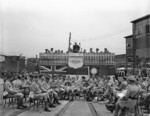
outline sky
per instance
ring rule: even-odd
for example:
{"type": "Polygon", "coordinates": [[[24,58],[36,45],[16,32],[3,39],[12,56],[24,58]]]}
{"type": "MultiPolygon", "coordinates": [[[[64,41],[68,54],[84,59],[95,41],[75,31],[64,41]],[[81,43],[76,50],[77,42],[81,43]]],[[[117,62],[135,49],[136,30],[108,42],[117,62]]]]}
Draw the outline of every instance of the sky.
{"type": "Polygon", "coordinates": [[[132,34],[132,25],[131,21],[141,17],[150,13],[150,0],[0,0],[0,53],[14,55],[18,55],[22,53],[23,56],[30,57],[34,57],[46,49],[54,48],[55,51],[59,49],[65,52],[67,51],[68,47],[69,32],[71,32],[71,43],[74,44],[74,42],[81,43],[81,48],[87,51],[91,48],[93,48],[94,52],[97,47],[102,52],[106,47],[111,52],[118,54],[125,54],[125,39],[124,37],[132,34]]]}

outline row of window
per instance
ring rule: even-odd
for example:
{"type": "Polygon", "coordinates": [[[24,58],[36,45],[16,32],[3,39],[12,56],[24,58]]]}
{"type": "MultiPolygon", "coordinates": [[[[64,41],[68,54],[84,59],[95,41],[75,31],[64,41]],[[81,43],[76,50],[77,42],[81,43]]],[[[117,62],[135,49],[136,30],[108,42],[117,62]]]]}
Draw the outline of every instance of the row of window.
{"type": "Polygon", "coordinates": [[[150,34],[150,25],[148,24],[146,25],[135,27],[135,35],[138,36],[143,35],[147,34],[145,35],[149,34],[150,34]]]}

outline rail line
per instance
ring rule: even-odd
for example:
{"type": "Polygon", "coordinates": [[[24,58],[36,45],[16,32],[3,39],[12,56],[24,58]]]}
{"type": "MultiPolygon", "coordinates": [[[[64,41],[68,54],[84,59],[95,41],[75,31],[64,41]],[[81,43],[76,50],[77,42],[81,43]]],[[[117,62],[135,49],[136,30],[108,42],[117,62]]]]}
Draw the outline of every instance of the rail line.
{"type": "MultiPolygon", "coordinates": [[[[72,102],[70,100],[56,115],[53,116],[62,116],[69,107],[70,106],[72,102]]],[[[21,110],[17,111],[10,115],[11,116],[16,116],[28,110],[32,107],[33,107],[32,104],[31,106],[23,110],[21,110]]],[[[40,111],[40,113],[41,113],[41,112],[40,111]]]]}
{"type": "MultiPolygon", "coordinates": [[[[69,107],[72,103],[70,100],[59,112],[54,115],[55,116],[63,116],[66,111],[67,111],[69,107]]],[[[92,103],[87,102],[87,103],[92,114],[92,116],[102,116],[98,114],[95,108],[92,103]]],[[[32,106],[29,108],[29,107],[23,110],[20,110],[16,112],[15,113],[10,115],[11,116],[16,116],[30,109],[32,106]]]]}
{"type": "Polygon", "coordinates": [[[99,115],[96,110],[92,103],[87,102],[92,114],[92,116],[99,116],[99,115]]]}
{"type": "Polygon", "coordinates": [[[11,116],[16,116],[28,110],[30,110],[30,108],[31,108],[35,105],[32,105],[22,110],[19,110],[10,115],[11,116]]]}
{"type": "Polygon", "coordinates": [[[67,110],[72,103],[72,101],[70,101],[59,111],[61,112],[59,112],[54,116],[62,116],[67,110]]]}

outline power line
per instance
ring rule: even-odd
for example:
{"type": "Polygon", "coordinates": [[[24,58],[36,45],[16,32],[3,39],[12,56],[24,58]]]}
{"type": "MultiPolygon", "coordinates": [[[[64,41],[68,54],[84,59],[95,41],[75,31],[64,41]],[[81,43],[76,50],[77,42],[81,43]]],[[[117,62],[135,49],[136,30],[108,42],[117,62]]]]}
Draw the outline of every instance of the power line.
{"type": "Polygon", "coordinates": [[[72,42],[78,41],[82,42],[91,41],[103,39],[116,36],[124,33],[128,31],[129,31],[130,27],[128,28],[127,28],[117,32],[104,35],[97,37],[95,37],[87,39],[76,40],[72,40],[72,42]]]}

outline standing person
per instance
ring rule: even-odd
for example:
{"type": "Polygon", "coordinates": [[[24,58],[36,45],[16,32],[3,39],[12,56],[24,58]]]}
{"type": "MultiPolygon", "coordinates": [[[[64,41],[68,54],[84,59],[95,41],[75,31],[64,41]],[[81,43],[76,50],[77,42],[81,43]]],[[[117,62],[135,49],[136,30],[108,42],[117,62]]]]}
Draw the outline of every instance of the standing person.
{"type": "MultiPolygon", "coordinates": [[[[14,89],[11,83],[11,79],[13,78],[10,77],[8,78],[7,78],[4,84],[4,90],[9,93],[7,94],[10,95],[13,97],[17,97],[17,109],[23,109],[27,107],[24,105],[23,104],[23,100],[24,96],[20,90],[18,89],[14,89]]],[[[7,95],[6,96],[7,98],[7,95]]]]}

